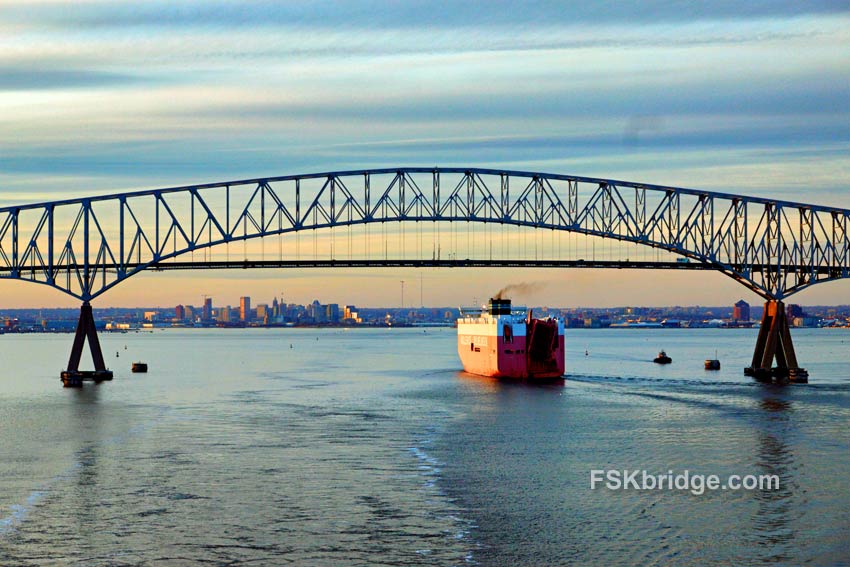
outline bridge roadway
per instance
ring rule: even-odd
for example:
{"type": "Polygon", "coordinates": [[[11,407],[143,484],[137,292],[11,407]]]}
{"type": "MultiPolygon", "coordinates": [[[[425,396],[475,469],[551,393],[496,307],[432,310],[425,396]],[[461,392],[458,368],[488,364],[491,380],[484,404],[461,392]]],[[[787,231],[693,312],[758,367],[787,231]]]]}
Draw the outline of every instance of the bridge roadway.
{"type": "MultiPolygon", "coordinates": [[[[381,259],[255,260],[251,259],[210,261],[181,261],[169,260],[156,263],[124,263],[120,269],[131,270],[143,267],[151,271],[181,271],[214,269],[272,269],[305,268],[566,268],[617,269],[650,269],[719,271],[716,265],[695,261],[646,261],[618,260],[552,260],[470,259],[381,259]]],[[[118,272],[119,266],[115,264],[101,264],[100,268],[110,273],[118,272]]],[[[817,274],[830,275],[833,270],[830,266],[819,266],[815,268],[817,274]]],[[[83,265],[71,264],[66,266],[71,270],[83,269],[83,265]]],[[[9,273],[11,268],[0,265],[0,274],[9,273]]],[[[790,270],[796,266],[780,265],[779,269],[790,270]]],[[[756,269],[767,269],[760,264],[751,264],[756,269]]],[[[778,267],[772,263],[771,268],[778,267]]]]}

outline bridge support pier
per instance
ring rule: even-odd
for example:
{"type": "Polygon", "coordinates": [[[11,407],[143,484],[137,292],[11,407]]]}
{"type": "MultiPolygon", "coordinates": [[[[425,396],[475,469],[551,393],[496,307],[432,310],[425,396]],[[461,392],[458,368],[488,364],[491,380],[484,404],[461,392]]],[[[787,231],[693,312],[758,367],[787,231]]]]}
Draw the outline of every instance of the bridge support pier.
{"type": "Polygon", "coordinates": [[[60,373],[60,377],[65,387],[81,387],[84,380],[91,380],[97,383],[106,380],[113,380],[113,374],[111,370],[106,369],[105,363],[100,344],[98,339],[91,305],[87,300],[82,304],[80,316],[68,365],[66,370],[60,373]],[[86,338],[87,339],[95,368],[93,371],[80,371],[79,366],[86,338]]]}
{"type": "Polygon", "coordinates": [[[768,300],[765,304],[759,333],[751,366],[744,369],[744,374],[766,382],[774,381],[781,382],[789,381],[799,383],[808,383],[808,372],[798,366],[797,360],[786,315],[784,302],[777,300],[768,300]],[[775,357],[776,367],[772,366],[775,357]]]}

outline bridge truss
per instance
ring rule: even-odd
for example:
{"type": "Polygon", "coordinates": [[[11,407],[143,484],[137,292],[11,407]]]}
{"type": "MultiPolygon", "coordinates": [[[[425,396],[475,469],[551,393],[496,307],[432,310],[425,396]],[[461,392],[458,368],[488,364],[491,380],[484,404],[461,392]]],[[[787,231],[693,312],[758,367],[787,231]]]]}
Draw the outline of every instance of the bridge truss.
{"type": "MultiPolygon", "coordinates": [[[[46,284],[87,302],[142,270],[187,267],[176,258],[193,252],[230,243],[298,232],[377,223],[473,222],[577,233],[647,246],[683,256],[700,267],[721,271],[769,300],[780,300],[816,283],[850,277],[850,210],[770,199],[613,180],[517,171],[456,168],[404,168],[335,172],[256,179],[132,192],[0,208],[0,277],[46,284]]],[[[636,267],[627,262],[611,262],[608,267],[636,267]]],[[[191,262],[196,267],[214,267],[210,262],[191,262]]],[[[600,267],[591,261],[580,265],[600,267]]],[[[656,267],[675,267],[663,262],[656,267]]]]}

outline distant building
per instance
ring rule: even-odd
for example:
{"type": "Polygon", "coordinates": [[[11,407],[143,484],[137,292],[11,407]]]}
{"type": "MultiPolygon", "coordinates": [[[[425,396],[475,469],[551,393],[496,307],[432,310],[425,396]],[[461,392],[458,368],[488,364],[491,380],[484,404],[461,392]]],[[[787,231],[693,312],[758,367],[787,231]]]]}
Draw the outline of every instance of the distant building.
{"type": "Polygon", "coordinates": [[[217,319],[220,322],[227,323],[231,321],[231,306],[227,306],[219,309],[217,319]]]}
{"type": "Polygon", "coordinates": [[[202,320],[207,321],[212,320],[212,313],[213,309],[212,302],[212,297],[208,297],[204,299],[204,304],[202,312],[202,320]]]}
{"type": "Polygon", "coordinates": [[[156,320],[158,315],[158,311],[147,311],[145,312],[144,313],[144,320],[152,322],[156,320]]]}
{"type": "Polygon", "coordinates": [[[240,321],[250,321],[252,317],[251,306],[251,302],[250,297],[246,296],[244,297],[240,297],[240,321]]]}
{"type": "Polygon", "coordinates": [[[260,320],[265,320],[269,313],[269,306],[266,304],[258,304],[256,308],[256,318],[260,320]]]}
{"type": "Polygon", "coordinates": [[[307,305],[308,312],[308,316],[313,319],[314,322],[319,323],[323,323],[327,321],[326,313],[327,313],[325,308],[318,300],[314,300],[308,307],[307,305]]]}
{"type": "Polygon", "coordinates": [[[338,323],[340,320],[340,313],[338,304],[326,304],[326,321],[333,323],[338,323]]]}
{"type": "Polygon", "coordinates": [[[739,300],[738,302],[734,304],[733,311],[733,319],[736,321],[750,321],[751,317],[750,310],[750,305],[743,300],[739,300]]]}
{"type": "Polygon", "coordinates": [[[185,320],[186,316],[185,311],[185,307],[182,305],[177,305],[175,308],[175,318],[180,321],[185,320]]]}
{"type": "Polygon", "coordinates": [[[820,319],[816,317],[806,316],[796,317],[790,321],[793,327],[815,327],[819,326],[820,319]]]}
{"type": "Polygon", "coordinates": [[[361,321],[357,309],[354,305],[344,305],[343,308],[342,317],[343,321],[358,323],[362,322],[361,321]]]}
{"type": "Polygon", "coordinates": [[[194,307],[190,305],[186,305],[188,306],[185,306],[185,316],[186,320],[193,321],[194,321],[195,318],[194,307]]]}
{"type": "Polygon", "coordinates": [[[793,320],[796,318],[802,318],[806,316],[801,306],[796,304],[789,304],[786,308],[786,314],[788,319],[793,320]]]}

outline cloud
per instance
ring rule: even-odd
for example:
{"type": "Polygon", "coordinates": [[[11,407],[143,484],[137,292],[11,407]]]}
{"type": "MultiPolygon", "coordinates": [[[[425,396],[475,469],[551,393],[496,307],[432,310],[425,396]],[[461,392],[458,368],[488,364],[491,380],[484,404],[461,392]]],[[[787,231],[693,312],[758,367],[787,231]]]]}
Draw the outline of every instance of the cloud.
{"type": "MultiPolygon", "coordinates": [[[[606,122],[615,119],[631,123],[635,117],[654,117],[660,120],[659,126],[641,133],[648,138],[663,138],[670,129],[676,130],[679,116],[686,122],[689,118],[703,116],[739,116],[745,123],[749,117],[809,115],[815,123],[794,126],[800,131],[822,126],[826,139],[846,138],[847,127],[833,122],[835,115],[846,114],[850,87],[802,81],[783,86],[765,81],[758,85],[744,84],[714,85],[711,92],[707,92],[703,83],[664,89],[662,80],[655,85],[635,88],[553,90],[549,92],[491,93],[470,91],[421,96],[415,93],[382,99],[377,92],[361,98],[350,97],[310,102],[304,101],[234,102],[190,111],[192,116],[211,120],[237,116],[245,120],[285,121],[308,117],[314,121],[357,121],[387,124],[430,122],[435,125],[451,122],[496,121],[503,122],[522,119],[527,122],[561,120],[567,130],[570,120],[586,121],[592,117],[606,122]]],[[[758,132],[733,132],[749,139],[761,136],[758,132]]],[[[785,127],[774,122],[761,137],[769,134],[770,130],[785,127]]],[[[706,124],[706,136],[719,129],[706,124]]]]}
{"type": "Polygon", "coordinates": [[[735,0],[719,0],[708,3],[671,2],[660,0],[638,1],[568,2],[545,0],[517,3],[510,0],[493,0],[485,2],[411,0],[389,3],[378,0],[338,1],[316,3],[259,1],[241,3],[196,0],[178,3],[161,1],[147,2],[10,2],[0,7],[0,18],[23,25],[103,29],[135,27],[223,27],[237,29],[252,27],[299,25],[321,28],[356,27],[373,29],[426,27],[455,29],[460,27],[501,25],[512,27],[552,22],[563,24],[602,25],[613,22],[633,24],[736,20],[848,13],[846,2],[825,0],[806,2],[786,1],[741,3],[735,0]]]}
{"type": "Polygon", "coordinates": [[[0,91],[17,91],[63,89],[85,88],[128,85],[139,82],[139,77],[129,73],[111,72],[87,69],[41,69],[0,66],[0,91]]]}

